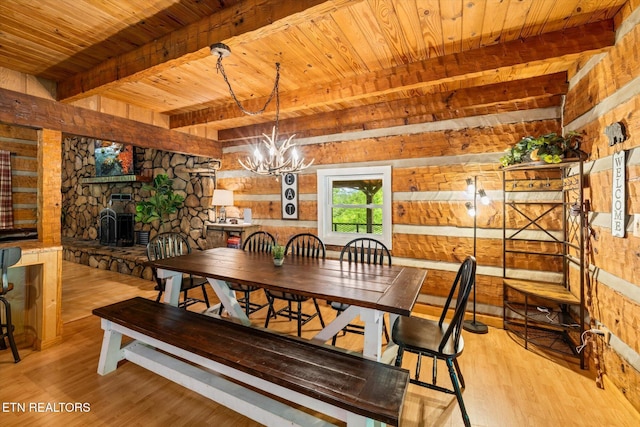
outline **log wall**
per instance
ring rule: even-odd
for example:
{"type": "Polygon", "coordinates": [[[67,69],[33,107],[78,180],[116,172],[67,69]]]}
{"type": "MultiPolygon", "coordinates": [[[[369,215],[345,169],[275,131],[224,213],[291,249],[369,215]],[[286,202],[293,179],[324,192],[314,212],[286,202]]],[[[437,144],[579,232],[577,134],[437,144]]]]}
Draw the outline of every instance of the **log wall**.
{"type": "MultiPolygon", "coordinates": [[[[242,169],[238,162],[251,151],[248,146],[236,145],[223,149],[222,167],[218,174],[218,183],[221,188],[233,190],[237,208],[252,208],[252,220],[277,236],[283,242],[296,232],[318,233],[317,214],[317,170],[323,168],[356,167],[377,164],[391,164],[393,197],[392,212],[393,229],[392,252],[394,263],[426,267],[430,270],[421,292],[420,301],[430,304],[441,304],[463,259],[473,253],[473,218],[467,215],[465,205],[470,198],[466,193],[466,179],[477,174],[479,184],[492,198],[491,206],[480,206],[477,219],[478,312],[500,317],[502,310],[502,176],[498,160],[504,150],[526,135],[560,132],[561,119],[548,114],[543,119],[531,120],[545,114],[532,114],[532,110],[515,113],[517,117],[498,114],[439,122],[437,126],[422,124],[332,135],[310,137],[300,130],[296,138],[305,157],[315,159],[314,167],[299,174],[299,221],[281,220],[280,183],[271,177],[258,177],[242,169]]],[[[330,256],[337,256],[339,247],[333,247],[330,256]]],[[[532,270],[546,267],[533,265],[532,270]]]]}
{"type": "Polygon", "coordinates": [[[640,215],[640,123],[636,113],[640,107],[640,53],[636,48],[640,35],[640,17],[629,4],[617,19],[618,29],[616,45],[596,63],[575,76],[571,81],[565,104],[564,119],[567,129],[584,132],[586,136],[584,147],[591,155],[584,169],[588,172],[586,197],[591,210],[590,218],[591,234],[589,241],[590,272],[588,276],[588,293],[589,309],[592,325],[602,324],[613,333],[609,343],[600,338],[594,338],[592,352],[592,368],[609,377],[636,409],[640,409],[640,336],[637,325],[640,320],[640,237],[633,234],[633,215],[640,215]],[[611,233],[612,175],[612,154],[623,149],[627,154],[626,183],[627,198],[626,203],[627,227],[625,237],[613,237],[611,233]],[[627,140],[612,147],[604,133],[605,126],[621,121],[626,129],[627,140]]]}
{"type": "Polygon", "coordinates": [[[12,188],[14,222],[14,229],[35,229],[37,225],[38,170],[37,156],[38,152],[38,131],[24,127],[0,124],[0,149],[11,152],[12,188]]]}

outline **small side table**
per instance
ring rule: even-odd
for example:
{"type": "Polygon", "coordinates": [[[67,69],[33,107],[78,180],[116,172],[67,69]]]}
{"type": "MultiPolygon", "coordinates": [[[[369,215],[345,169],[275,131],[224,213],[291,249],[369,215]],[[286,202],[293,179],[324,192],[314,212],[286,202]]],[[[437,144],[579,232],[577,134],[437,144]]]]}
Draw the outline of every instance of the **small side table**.
{"type": "Polygon", "coordinates": [[[206,226],[206,235],[207,247],[208,249],[218,247],[226,247],[228,239],[233,236],[236,236],[240,238],[240,247],[246,237],[259,230],[259,225],[251,224],[239,224],[217,223],[208,223],[206,226]]]}

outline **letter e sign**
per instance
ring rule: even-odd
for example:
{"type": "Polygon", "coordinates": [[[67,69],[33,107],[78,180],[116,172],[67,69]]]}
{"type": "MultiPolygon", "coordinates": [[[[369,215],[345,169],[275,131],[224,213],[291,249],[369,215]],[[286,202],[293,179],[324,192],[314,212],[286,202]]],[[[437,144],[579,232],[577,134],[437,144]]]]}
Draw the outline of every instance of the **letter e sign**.
{"type": "Polygon", "coordinates": [[[290,173],[288,173],[282,176],[282,192],[281,196],[282,204],[282,219],[298,219],[298,184],[297,175],[290,173]]]}

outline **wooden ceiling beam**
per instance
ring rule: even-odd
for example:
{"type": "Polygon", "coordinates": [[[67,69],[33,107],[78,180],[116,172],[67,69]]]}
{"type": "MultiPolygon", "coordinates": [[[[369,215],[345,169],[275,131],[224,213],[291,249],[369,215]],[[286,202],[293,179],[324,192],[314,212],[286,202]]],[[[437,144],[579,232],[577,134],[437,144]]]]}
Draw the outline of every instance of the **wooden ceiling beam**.
{"type": "MultiPolygon", "coordinates": [[[[613,21],[607,20],[528,38],[489,46],[478,49],[442,56],[341,80],[328,85],[319,85],[289,93],[280,93],[280,114],[295,113],[339,104],[383,97],[401,91],[413,90],[490,73],[494,74],[502,70],[524,69],[532,64],[567,60],[590,51],[599,51],[615,44],[613,21]]],[[[187,113],[178,114],[170,116],[170,128],[176,128],[210,122],[224,122],[216,124],[218,129],[230,128],[243,115],[233,103],[218,107],[210,107],[187,113]]],[[[245,109],[256,110],[265,103],[265,98],[243,101],[245,109]]]]}
{"type": "Polygon", "coordinates": [[[71,134],[130,144],[141,147],[213,158],[222,158],[221,145],[216,141],[131,120],[61,103],[54,101],[0,88],[0,122],[8,123],[33,128],[49,129],[71,134]]]}
{"type": "Polygon", "coordinates": [[[95,67],[58,83],[57,94],[60,101],[69,102],[96,94],[124,82],[131,82],[160,73],[166,69],[210,56],[210,45],[219,42],[230,42],[238,43],[257,37],[264,37],[274,32],[281,31],[288,26],[294,26],[346,4],[350,5],[363,0],[290,0],[275,2],[271,0],[247,0],[235,6],[223,9],[217,13],[180,29],[132,51],[110,59],[95,67]]]}
{"type": "MultiPolygon", "coordinates": [[[[417,118],[424,122],[430,122],[437,119],[458,118],[481,114],[489,114],[497,109],[506,110],[505,104],[517,105],[509,110],[546,107],[552,105],[560,105],[560,95],[566,94],[568,89],[567,72],[561,72],[531,78],[478,86],[428,95],[414,97],[407,99],[384,102],[327,113],[280,121],[279,132],[283,137],[297,132],[297,137],[307,137],[325,133],[338,133],[351,130],[360,130],[375,127],[377,122],[393,122],[397,125],[415,123],[417,118]]],[[[219,142],[226,142],[244,139],[270,133],[272,128],[272,122],[262,124],[228,129],[218,131],[219,142]]]]}

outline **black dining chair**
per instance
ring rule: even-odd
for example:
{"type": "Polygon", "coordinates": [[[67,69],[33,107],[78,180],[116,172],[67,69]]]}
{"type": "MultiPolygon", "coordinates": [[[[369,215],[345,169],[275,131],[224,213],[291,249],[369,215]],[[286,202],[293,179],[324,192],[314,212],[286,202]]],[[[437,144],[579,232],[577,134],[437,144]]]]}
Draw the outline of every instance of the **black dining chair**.
{"type": "MultiPolygon", "coordinates": [[[[265,231],[258,231],[249,235],[243,242],[242,249],[248,252],[254,252],[271,253],[272,249],[276,242],[275,236],[265,231]]],[[[238,303],[245,309],[245,313],[248,318],[251,314],[269,305],[267,303],[262,304],[253,302],[250,299],[250,294],[261,289],[260,287],[253,286],[230,282],[226,282],[230,289],[243,294],[242,298],[238,298],[238,303]]],[[[219,314],[222,314],[223,307],[220,305],[219,314]]]]}
{"type": "Polygon", "coordinates": [[[404,352],[410,352],[418,355],[414,378],[409,379],[411,383],[442,392],[455,395],[460,408],[465,426],[471,426],[470,421],[463,401],[461,389],[465,387],[464,380],[457,359],[464,349],[464,341],[461,335],[463,321],[470,292],[475,283],[476,259],[469,255],[460,267],[438,321],[417,317],[399,316],[392,327],[392,341],[398,345],[398,351],[395,363],[399,368],[402,364],[404,352]],[[444,360],[447,366],[453,389],[446,388],[436,384],[437,360],[444,360]],[[432,383],[425,382],[419,379],[422,355],[433,358],[432,383]],[[447,324],[446,317],[451,304],[455,297],[455,309],[451,319],[447,324]]]}
{"type": "MultiPolygon", "coordinates": [[[[346,261],[350,263],[354,263],[374,265],[386,265],[391,266],[392,262],[392,258],[389,249],[381,242],[372,238],[356,238],[347,243],[343,248],[340,254],[340,261],[346,261]]],[[[349,324],[341,331],[348,333],[364,334],[364,329],[363,325],[353,324],[349,324]]],[[[337,311],[338,316],[349,307],[349,304],[337,302],[330,302],[330,306],[337,311]]],[[[384,318],[383,319],[383,331],[388,342],[389,336],[384,318]]],[[[336,344],[337,335],[332,338],[332,345],[336,344]]]]}
{"type": "MultiPolygon", "coordinates": [[[[317,313],[309,314],[302,312],[302,303],[308,300],[309,297],[282,291],[269,290],[265,290],[269,305],[269,310],[265,322],[265,329],[268,325],[271,317],[275,318],[279,315],[286,317],[290,320],[297,320],[297,335],[301,337],[302,326],[312,320],[313,318],[318,317],[323,329],[325,324],[317,302],[313,297],[313,302],[317,313]],[[289,304],[276,312],[274,304],[276,300],[283,300],[289,304]],[[294,302],[297,306],[295,311],[291,308],[294,302]]],[[[324,244],[318,236],[308,233],[301,233],[290,238],[285,247],[285,256],[293,257],[326,258],[326,249],[324,244]]]]}
{"type": "MultiPolygon", "coordinates": [[[[188,254],[192,251],[185,236],[179,233],[173,232],[165,232],[157,235],[148,242],[146,249],[148,259],[152,261],[188,254]]],[[[189,306],[203,301],[208,309],[210,306],[206,290],[207,279],[194,276],[189,274],[183,276],[180,290],[183,294],[183,300],[177,305],[185,309],[189,306]],[[202,288],[203,299],[189,297],[188,292],[195,288],[202,288]]],[[[165,290],[166,280],[157,277],[156,270],[154,267],[153,274],[156,284],[155,289],[159,291],[156,300],[159,302],[165,290]]]]}
{"type": "Polygon", "coordinates": [[[18,246],[0,249],[0,268],[2,275],[2,281],[0,291],[0,302],[2,302],[4,309],[4,315],[5,323],[0,323],[0,349],[6,349],[5,337],[7,337],[12,351],[15,363],[20,361],[18,350],[13,336],[14,326],[12,322],[11,310],[11,306],[9,302],[5,297],[15,286],[8,282],[8,268],[16,264],[21,259],[21,250],[18,246]]]}

